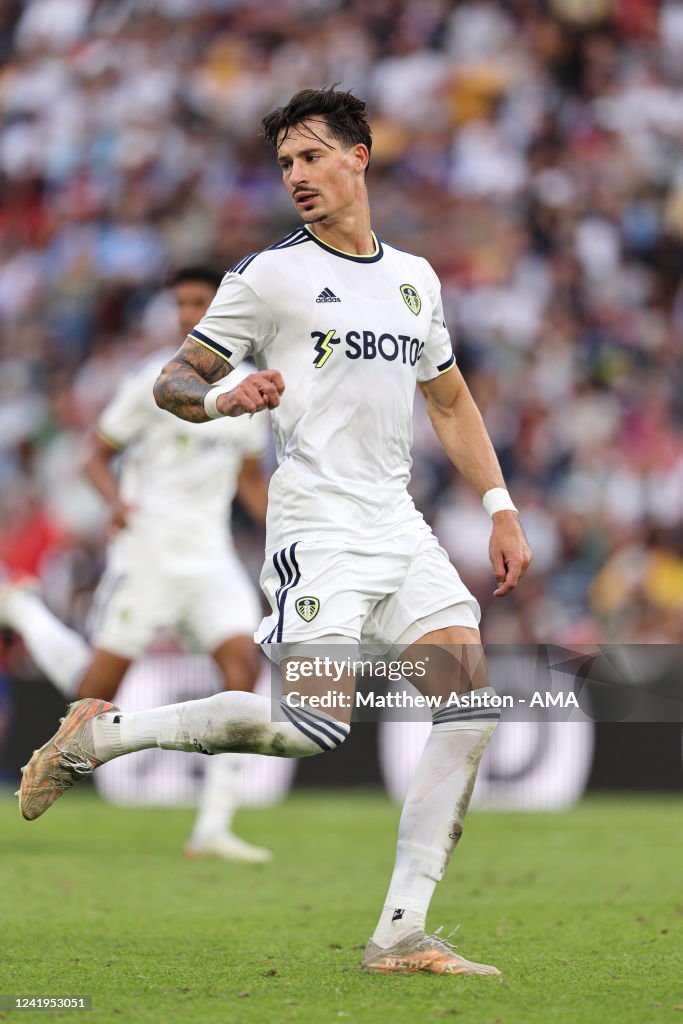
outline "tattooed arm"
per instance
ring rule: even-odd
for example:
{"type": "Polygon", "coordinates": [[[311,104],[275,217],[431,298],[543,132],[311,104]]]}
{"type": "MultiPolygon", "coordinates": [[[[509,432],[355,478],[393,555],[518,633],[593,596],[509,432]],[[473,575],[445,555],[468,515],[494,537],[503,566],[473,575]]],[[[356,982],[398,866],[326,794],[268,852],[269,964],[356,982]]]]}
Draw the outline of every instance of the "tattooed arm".
{"type": "MultiPolygon", "coordinates": [[[[180,418],[193,422],[205,422],[209,420],[204,408],[204,399],[211,386],[231,372],[232,368],[228,362],[205,347],[188,338],[174,356],[163,368],[154,386],[154,396],[157,404],[180,418]]],[[[217,410],[225,416],[237,416],[279,406],[279,395],[285,390],[281,375],[276,371],[269,370],[250,374],[232,389],[219,397],[217,401],[217,410]]]]}
{"type": "Polygon", "coordinates": [[[184,419],[194,422],[203,422],[208,420],[204,407],[204,398],[211,385],[228,374],[232,369],[226,361],[212,352],[207,348],[187,338],[179,350],[163,368],[154,386],[154,395],[157,405],[184,419]]]}

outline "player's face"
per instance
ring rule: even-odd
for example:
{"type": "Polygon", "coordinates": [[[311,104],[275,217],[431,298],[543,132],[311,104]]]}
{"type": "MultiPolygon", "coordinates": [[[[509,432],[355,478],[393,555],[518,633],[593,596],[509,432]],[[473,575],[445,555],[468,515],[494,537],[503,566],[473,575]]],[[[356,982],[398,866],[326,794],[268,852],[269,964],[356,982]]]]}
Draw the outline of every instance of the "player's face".
{"type": "Polygon", "coordinates": [[[183,281],[174,286],[174,291],[178,308],[178,314],[182,337],[186,337],[202,318],[214,296],[215,291],[208,283],[201,281],[183,281]]]}
{"type": "Polygon", "coordinates": [[[366,146],[357,145],[347,149],[331,135],[323,119],[310,119],[282,134],[278,147],[278,162],[282,171],[284,184],[304,222],[311,223],[328,220],[347,211],[358,199],[364,187],[364,172],[368,156],[366,146]]]}

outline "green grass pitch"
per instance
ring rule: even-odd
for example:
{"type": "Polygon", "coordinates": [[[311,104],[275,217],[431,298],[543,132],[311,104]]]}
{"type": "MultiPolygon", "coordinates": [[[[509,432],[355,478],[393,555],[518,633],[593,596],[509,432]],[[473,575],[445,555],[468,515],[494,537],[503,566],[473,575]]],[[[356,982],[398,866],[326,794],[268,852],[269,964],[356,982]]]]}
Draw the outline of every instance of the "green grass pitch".
{"type": "MultiPolygon", "coordinates": [[[[85,1021],[180,1022],[228,1022],[232,1024],[418,1024],[427,1020],[458,1024],[616,1024],[683,1021],[681,954],[683,943],[683,892],[681,888],[683,801],[675,797],[591,798],[571,812],[554,814],[471,813],[460,845],[433,903],[428,927],[461,925],[453,939],[467,956],[499,965],[505,980],[430,976],[365,976],[357,965],[384,896],[392,860],[398,812],[379,792],[299,792],[277,808],[240,812],[238,826],[247,839],[272,847],[277,859],[266,867],[236,866],[214,861],[188,862],[179,853],[191,820],[190,810],[121,810],[104,805],[90,791],[67,794],[43,820],[23,823],[12,798],[0,799],[3,841],[0,994],[92,995],[94,1008],[85,1021]]],[[[74,1011],[42,1015],[60,1021],[84,1019],[74,1011]]]]}

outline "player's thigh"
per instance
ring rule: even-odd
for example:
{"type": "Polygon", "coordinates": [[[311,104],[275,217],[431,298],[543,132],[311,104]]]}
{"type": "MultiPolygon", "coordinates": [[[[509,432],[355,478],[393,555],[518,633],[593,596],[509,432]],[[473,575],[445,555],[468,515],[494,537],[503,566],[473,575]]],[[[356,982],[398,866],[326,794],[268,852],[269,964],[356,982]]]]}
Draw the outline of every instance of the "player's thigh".
{"type": "Polygon", "coordinates": [[[375,605],[366,622],[363,633],[363,643],[389,645],[397,655],[429,632],[439,629],[456,627],[478,631],[480,612],[478,603],[461,579],[457,571],[426,525],[422,524],[416,530],[414,551],[406,567],[400,586],[375,605]]]}
{"type": "Polygon", "coordinates": [[[453,625],[429,630],[402,652],[401,661],[416,667],[410,681],[422,694],[446,699],[453,694],[460,694],[488,686],[488,674],[483,647],[478,629],[453,625]]]}
{"type": "Polygon", "coordinates": [[[239,690],[253,692],[260,670],[260,652],[254,642],[251,634],[247,635],[241,634],[224,641],[218,647],[210,652],[222,675],[225,690],[239,690]]]}
{"type": "Polygon", "coordinates": [[[135,660],[143,653],[158,630],[165,626],[172,626],[177,618],[178,593],[154,567],[139,563],[130,569],[118,568],[105,573],[95,593],[87,627],[92,646],[130,660],[135,660]]]}
{"type": "Polygon", "coordinates": [[[80,682],[77,695],[78,699],[89,697],[111,701],[114,697],[125,674],[131,663],[130,659],[101,648],[95,648],[89,665],[80,682]]]}

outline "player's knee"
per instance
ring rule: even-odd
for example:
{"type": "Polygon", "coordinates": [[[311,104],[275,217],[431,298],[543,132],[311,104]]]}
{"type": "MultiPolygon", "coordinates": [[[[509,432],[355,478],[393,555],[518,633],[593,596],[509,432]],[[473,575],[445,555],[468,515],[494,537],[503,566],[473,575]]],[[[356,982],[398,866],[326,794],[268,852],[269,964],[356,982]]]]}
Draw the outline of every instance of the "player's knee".
{"type": "Polygon", "coordinates": [[[299,705],[290,705],[284,697],[280,703],[280,708],[283,720],[290,726],[286,731],[287,743],[290,752],[284,756],[305,757],[331,751],[340,747],[349,735],[350,726],[318,710],[313,711],[299,705]]]}

